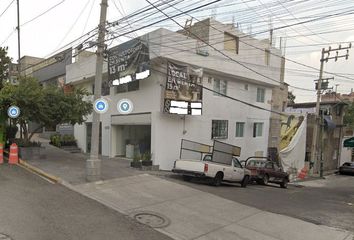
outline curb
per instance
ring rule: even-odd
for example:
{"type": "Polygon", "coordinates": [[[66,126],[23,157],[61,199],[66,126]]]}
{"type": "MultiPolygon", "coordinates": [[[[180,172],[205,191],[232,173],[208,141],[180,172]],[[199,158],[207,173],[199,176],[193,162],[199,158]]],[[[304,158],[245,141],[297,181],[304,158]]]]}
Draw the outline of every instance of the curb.
{"type": "Polygon", "coordinates": [[[25,161],[21,159],[19,159],[19,163],[18,164],[25,168],[29,169],[29,170],[34,172],[39,175],[55,183],[60,183],[62,182],[60,178],[57,177],[45,172],[42,170],[38,168],[33,166],[25,161]]]}

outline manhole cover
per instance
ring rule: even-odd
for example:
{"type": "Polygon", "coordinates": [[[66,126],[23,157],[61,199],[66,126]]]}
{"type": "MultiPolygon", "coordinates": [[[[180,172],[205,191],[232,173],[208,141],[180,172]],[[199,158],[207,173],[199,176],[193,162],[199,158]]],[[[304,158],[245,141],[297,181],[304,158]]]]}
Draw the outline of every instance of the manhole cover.
{"type": "Polygon", "coordinates": [[[154,212],[136,212],[131,215],[134,219],[141,223],[149,226],[155,228],[162,228],[167,226],[170,224],[170,220],[166,217],[154,212]]]}
{"type": "Polygon", "coordinates": [[[12,240],[12,238],[11,238],[7,235],[0,233],[0,240],[12,240]]]}

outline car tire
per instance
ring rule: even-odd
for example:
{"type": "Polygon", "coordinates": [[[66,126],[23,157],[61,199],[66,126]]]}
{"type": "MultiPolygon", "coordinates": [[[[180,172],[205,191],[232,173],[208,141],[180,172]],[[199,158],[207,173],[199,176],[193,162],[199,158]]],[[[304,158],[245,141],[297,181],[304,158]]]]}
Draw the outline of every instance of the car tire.
{"type": "Polygon", "coordinates": [[[266,174],[265,174],[262,179],[262,184],[264,185],[268,185],[269,180],[269,176],[266,174]]]}
{"type": "Polygon", "coordinates": [[[283,188],[287,188],[288,186],[288,179],[282,179],[284,180],[280,183],[280,187],[283,188]]]}
{"type": "Polygon", "coordinates": [[[215,177],[213,179],[213,185],[216,186],[220,186],[223,178],[223,175],[221,173],[217,173],[215,177]]]}
{"type": "Polygon", "coordinates": [[[242,179],[241,186],[242,188],[246,188],[248,183],[249,183],[249,179],[250,179],[248,175],[246,175],[243,180],[242,179]]]}
{"type": "Polygon", "coordinates": [[[182,176],[184,181],[188,181],[188,182],[192,180],[193,177],[192,176],[184,175],[182,176]]]}

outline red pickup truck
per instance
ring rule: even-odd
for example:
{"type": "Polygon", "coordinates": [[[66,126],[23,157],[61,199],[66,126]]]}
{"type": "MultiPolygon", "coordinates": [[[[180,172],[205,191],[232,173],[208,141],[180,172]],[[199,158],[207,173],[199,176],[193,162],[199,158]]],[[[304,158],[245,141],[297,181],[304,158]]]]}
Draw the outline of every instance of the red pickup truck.
{"type": "Polygon", "coordinates": [[[288,173],[284,172],[282,168],[276,163],[265,157],[251,157],[244,161],[244,162],[246,169],[250,170],[251,172],[251,181],[255,181],[259,184],[267,185],[269,183],[275,183],[279,184],[283,188],[287,188],[289,180],[289,176],[288,173]]]}

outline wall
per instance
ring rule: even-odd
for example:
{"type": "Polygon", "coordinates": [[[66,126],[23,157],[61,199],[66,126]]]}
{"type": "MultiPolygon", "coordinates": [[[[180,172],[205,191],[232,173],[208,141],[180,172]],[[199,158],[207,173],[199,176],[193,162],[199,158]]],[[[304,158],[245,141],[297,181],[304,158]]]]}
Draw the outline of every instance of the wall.
{"type": "Polygon", "coordinates": [[[341,143],[341,147],[340,160],[340,165],[341,165],[346,162],[351,162],[352,160],[352,153],[353,149],[352,148],[348,148],[344,147],[343,146],[345,140],[350,138],[354,136],[347,136],[345,137],[344,137],[341,143]]]}
{"type": "MultiPolygon", "coordinates": [[[[258,109],[224,97],[216,96],[211,91],[203,90],[203,116],[185,116],[165,114],[161,112],[163,99],[164,86],[166,81],[166,63],[168,59],[178,63],[204,67],[203,85],[213,90],[213,77],[228,81],[227,95],[251,104],[271,110],[272,87],[278,86],[278,83],[255,74],[233,61],[228,60],[217,52],[209,50],[210,55],[206,57],[196,54],[197,40],[165,29],[159,29],[149,33],[150,43],[150,56],[153,60],[153,68],[159,71],[153,71],[148,79],[140,80],[140,86],[138,91],[116,94],[113,87],[110,95],[105,97],[110,105],[109,110],[101,116],[102,128],[102,154],[106,156],[114,156],[124,152],[118,141],[123,140],[123,129],[117,126],[118,123],[130,124],[136,124],[142,120],[151,125],[151,145],[154,164],[159,164],[161,169],[171,169],[174,161],[179,157],[180,141],[184,138],[208,144],[212,144],[211,134],[212,120],[228,120],[228,139],[221,140],[241,147],[241,160],[256,154],[256,152],[262,152],[265,157],[267,153],[270,112],[258,109]],[[116,105],[119,100],[124,98],[130,99],[134,105],[134,109],[128,118],[119,114],[116,105]],[[262,137],[253,138],[253,126],[254,122],[264,122],[262,137]],[[235,138],[235,129],[237,121],[245,123],[245,136],[241,138],[235,138]],[[265,88],[265,103],[256,103],[257,87],[265,88]],[[245,84],[248,84],[248,90],[245,89],[245,84]],[[208,81],[210,75],[212,81],[208,81]]],[[[264,48],[267,44],[250,38],[251,44],[257,44],[262,50],[251,50],[240,43],[240,54],[225,53],[239,62],[247,62],[256,71],[275,79],[280,79],[280,59],[270,57],[270,66],[266,66],[264,60],[264,48]]],[[[95,68],[95,56],[91,55],[67,66],[67,83],[78,85],[90,88],[94,80],[95,68]]],[[[215,34],[221,35],[223,40],[223,34],[210,28],[209,37],[210,43],[222,49],[224,45],[220,46],[216,43],[220,38],[215,38],[215,34]]],[[[85,132],[84,127],[76,125],[75,130],[75,136],[83,142],[85,132]]],[[[224,31],[234,31],[219,23],[214,23],[224,31]]],[[[105,63],[104,72],[108,71],[105,63]]],[[[104,79],[108,76],[104,75],[104,79]]]]}
{"type": "MultiPolygon", "coordinates": [[[[156,112],[152,114],[152,125],[153,137],[152,142],[156,143],[153,149],[156,153],[155,164],[159,164],[161,169],[169,170],[173,167],[173,163],[179,156],[181,138],[212,145],[213,141],[211,138],[212,120],[228,120],[228,139],[219,139],[221,141],[236,145],[241,147],[241,155],[240,159],[245,159],[250,156],[254,156],[259,151],[263,152],[263,156],[267,155],[269,121],[270,112],[260,110],[220,96],[216,96],[210,91],[204,90],[203,95],[203,116],[183,116],[164,114],[160,112],[156,112]],[[253,138],[253,122],[264,122],[263,137],[253,138]],[[245,134],[243,138],[235,138],[235,132],[236,122],[245,122],[245,134]]],[[[257,87],[260,85],[249,84],[249,90],[244,90],[244,82],[237,79],[229,79],[225,77],[220,78],[229,80],[227,95],[236,97],[245,101],[265,108],[270,110],[271,88],[266,88],[265,103],[256,103],[257,87]]],[[[203,85],[212,89],[212,83],[208,83],[208,76],[204,77],[203,85]]]]}

